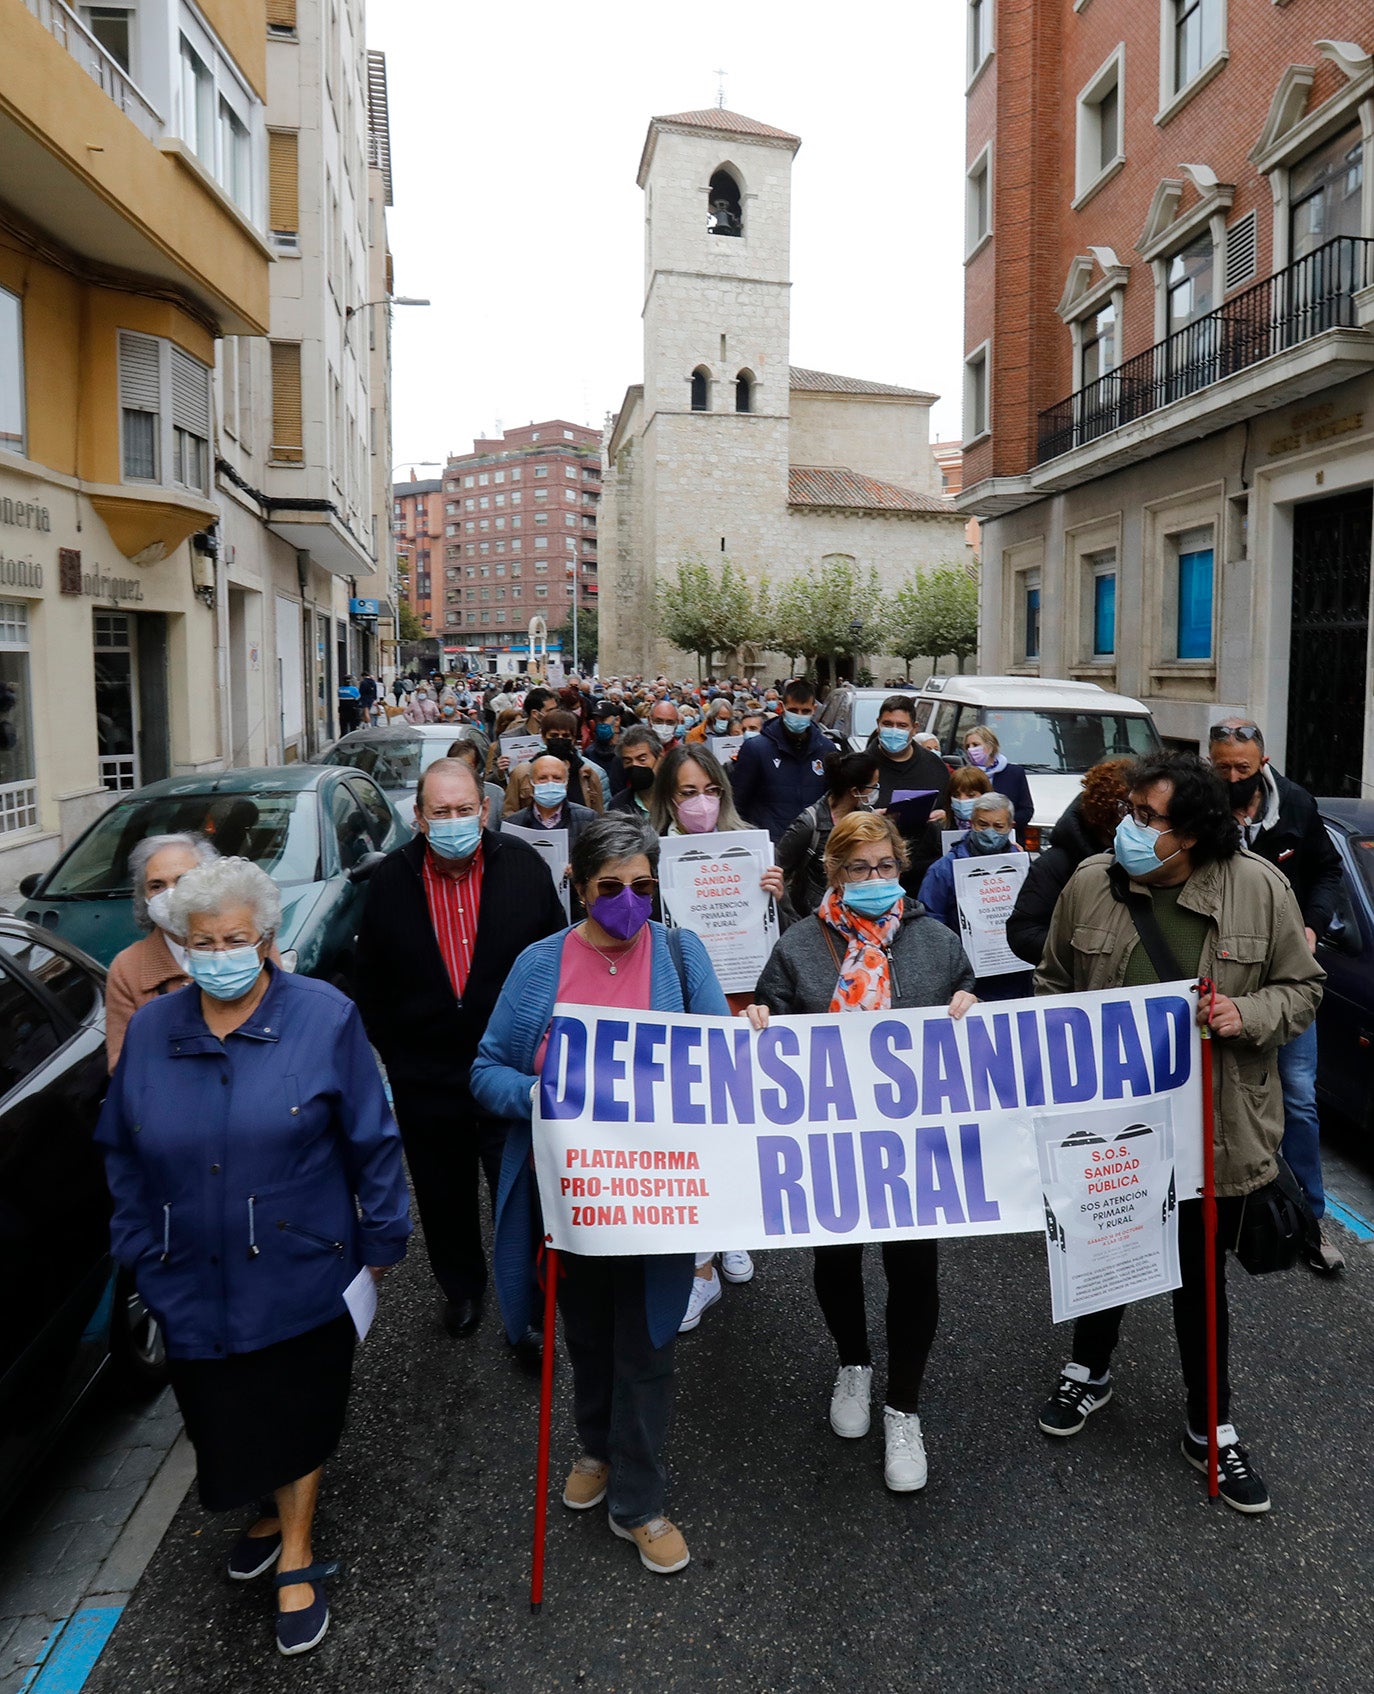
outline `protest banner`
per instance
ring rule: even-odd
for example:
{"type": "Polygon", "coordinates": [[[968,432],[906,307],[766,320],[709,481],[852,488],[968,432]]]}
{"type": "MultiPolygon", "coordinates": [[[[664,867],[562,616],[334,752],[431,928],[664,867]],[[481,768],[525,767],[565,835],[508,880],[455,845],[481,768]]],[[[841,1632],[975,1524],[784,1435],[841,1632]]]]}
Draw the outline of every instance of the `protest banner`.
{"type": "Polygon", "coordinates": [[[1176,1191],[1184,1199],[1200,1193],[1202,1176],[1198,1038],[1189,984],[987,1004],[954,1021],[942,1009],[779,1018],[760,1034],[741,1021],[561,1005],[555,1009],[534,1119],[536,1167],[550,1245],[588,1255],[700,1251],[724,1239],[745,1249],[1039,1231],[1046,1226],[1036,1129],[1092,1132],[1104,1109],[1130,1106],[1136,1122],[1159,1123],[1163,1101],[1172,1124],[1176,1191]]]}
{"type": "Polygon", "coordinates": [[[512,768],[521,763],[538,757],[544,751],[544,741],[541,735],[509,734],[499,737],[501,753],[509,758],[512,768]]]}
{"type": "Polygon", "coordinates": [[[732,763],[738,754],[746,738],[741,734],[724,736],[714,736],[709,738],[711,751],[722,765],[732,763]]]}
{"type": "Polygon", "coordinates": [[[954,884],[959,918],[960,937],[977,978],[1027,971],[1027,963],[1012,951],[1004,936],[1007,922],[1031,865],[1029,854],[974,855],[953,861],[954,884]]]}
{"type": "Polygon", "coordinates": [[[565,918],[570,921],[569,835],[566,829],[548,830],[516,826],[503,819],[500,833],[514,837],[529,844],[540,854],[551,874],[564,911],[565,918]]]}
{"type": "Polygon", "coordinates": [[[767,832],[747,829],[698,835],[665,836],[660,843],[659,881],[664,919],[669,926],[690,929],[701,938],[724,992],[752,991],[779,935],[776,904],[760,887],[760,879],[773,863],[772,845],[767,832]]]}

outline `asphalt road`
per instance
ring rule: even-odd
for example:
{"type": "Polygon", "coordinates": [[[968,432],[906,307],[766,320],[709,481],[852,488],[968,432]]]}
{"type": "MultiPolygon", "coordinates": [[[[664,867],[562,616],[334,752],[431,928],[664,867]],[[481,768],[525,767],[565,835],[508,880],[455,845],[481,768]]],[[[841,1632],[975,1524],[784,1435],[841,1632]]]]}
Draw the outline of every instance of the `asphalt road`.
{"type": "MultiPolygon", "coordinates": [[[[825,1421],[834,1360],[810,1290],[807,1253],[759,1254],[756,1281],[725,1296],[680,1348],[670,1510],[689,1540],[694,1562],[673,1578],[650,1576],[597,1510],[575,1516],[551,1501],[546,1604],[537,1618],[527,1604],[536,1413],[536,1385],[514,1367],[491,1311],[475,1339],[454,1343],[443,1334],[420,1245],[384,1285],[382,1313],[359,1357],[349,1431],[327,1476],[316,1553],[347,1560],[328,1640],[304,1660],[280,1660],[271,1643],[271,1588],[229,1584],[221,1561],[240,1524],[203,1514],[192,1493],[175,1519],[87,1688],[94,1694],[271,1690],[535,1694],[581,1688],[619,1694],[917,1689],[1203,1691],[1343,1693],[1374,1688],[1369,1399],[1374,1377],[1374,1248],[1340,1232],[1350,1270],[1331,1283],[1302,1270],[1254,1281],[1232,1264],[1234,1418],[1270,1483],[1275,1510],[1249,1519],[1216,1502],[1177,1452],[1182,1393],[1166,1299],[1130,1313],[1116,1364],[1116,1399],[1074,1440],[1050,1441],[1033,1416],[1065,1356],[1067,1336],[1050,1325],[1043,1244],[1037,1237],[949,1243],[942,1251],[943,1318],[922,1406],[932,1473],[924,1493],[898,1497],[883,1488],[879,1428],[862,1442],[840,1442],[825,1421]]],[[[1370,1213],[1374,1152],[1333,1146],[1331,1172],[1348,1203],[1370,1213]]],[[[556,1385],[555,1482],[575,1452],[563,1369],[556,1385]]],[[[880,1336],[881,1273],[870,1249],[870,1310],[880,1336]]]]}

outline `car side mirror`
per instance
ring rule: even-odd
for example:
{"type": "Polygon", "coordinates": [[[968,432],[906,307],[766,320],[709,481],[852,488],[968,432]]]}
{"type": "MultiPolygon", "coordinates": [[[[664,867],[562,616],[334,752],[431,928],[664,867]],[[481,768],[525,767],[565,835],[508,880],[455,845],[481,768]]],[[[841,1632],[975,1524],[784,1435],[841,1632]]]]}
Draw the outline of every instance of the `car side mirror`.
{"type": "Polygon", "coordinates": [[[1347,921],[1343,915],[1337,913],[1332,919],[1321,939],[1321,944],[1332,948],[1348,956],[1356,956],[1363,950],[1358,929],[1347,921]]]}
{"type": "Polygon", "coordinates": [[[356,864],[347,871],[347,880],[355,884],[367,881],[386,855],[376,850],[368,853],[356,864]]]}
{"type": "Polygon", "coordinates": [[[18,884],[18,893],[25,898],[33,897],[42,879],[42,873],[35,873],[27,874],[18,884]]]}

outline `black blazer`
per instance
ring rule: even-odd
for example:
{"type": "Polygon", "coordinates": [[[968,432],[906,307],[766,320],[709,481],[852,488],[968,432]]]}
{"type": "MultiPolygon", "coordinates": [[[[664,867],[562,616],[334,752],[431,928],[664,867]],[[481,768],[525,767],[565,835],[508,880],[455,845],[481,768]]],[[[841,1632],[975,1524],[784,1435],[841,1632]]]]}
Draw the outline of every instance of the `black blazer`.
{"type": "Polygon", "coordinates": [[[1304,925],[1312,929],[1320,939],[1327,930],[1339,901],[1343,875],[1340,856],[1321,820],[1315,799],[1304,789],[1282,775],[1270,765],[1280,804],[1274,828],[1260,831],[1249,850],[1275,865],[1286,876],[1297,898],[1304,925]]]}
{"type": "Polygon", "coordinates": [[[566,927],[561,905],[542,857],[525,843],[484,829],[482,839],[484,866],[478,929],[471,970],[461,1004],[455,996],[430,917],[421,871],[427,844],[419,834],[387,856],[371,876],[357,943],[355,997],[368,1034],[394,1082],[429,1087],[466,1086],[469,1069],[504,982],[517,957],[528,945],[566,927]]]}

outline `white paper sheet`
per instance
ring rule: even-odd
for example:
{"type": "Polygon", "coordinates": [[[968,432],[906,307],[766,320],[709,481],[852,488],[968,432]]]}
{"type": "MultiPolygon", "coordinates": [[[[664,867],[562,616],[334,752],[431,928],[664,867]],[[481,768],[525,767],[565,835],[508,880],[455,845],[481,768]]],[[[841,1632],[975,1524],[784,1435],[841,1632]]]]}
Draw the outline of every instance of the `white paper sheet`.
{"type": "Polygon", "coordinates": [[[344,1297],[347,1308],[353,1320],[359,1341],[365,1339],[375,1316],[378,1302],[377,1283],[369,1267],[364,1266],[344,1291],[344,1297]]]}

